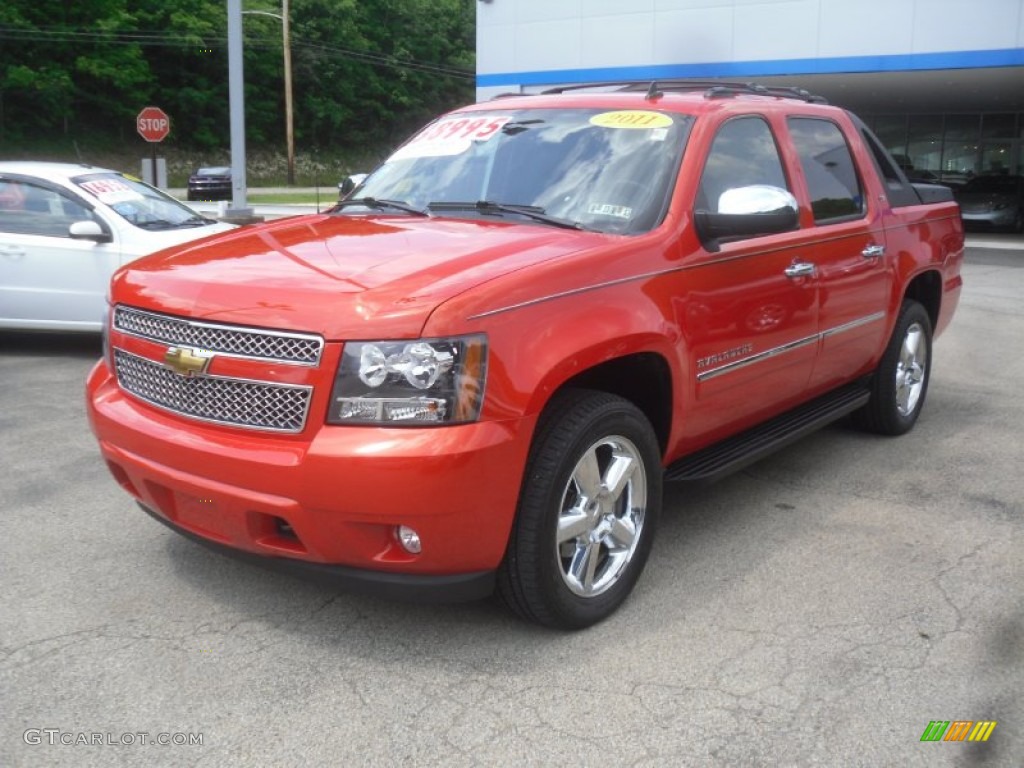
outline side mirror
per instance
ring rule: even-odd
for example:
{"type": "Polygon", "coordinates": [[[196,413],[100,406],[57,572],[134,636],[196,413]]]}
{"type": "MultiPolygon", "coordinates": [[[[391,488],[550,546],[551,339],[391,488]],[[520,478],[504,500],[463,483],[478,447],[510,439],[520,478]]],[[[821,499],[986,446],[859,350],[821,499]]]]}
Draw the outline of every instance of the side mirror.
{"type": "Polygon", "coordinates": [[[69,228],[69,235],[72,239],[87,240],[92,240],[98,243],[111,242],[112,236],[102,228],[100,224],[93,220],[80,220],[72,223],[69,228]]]}
{"type": "Polygon", "coordinates": [[[695,222],[699,236],[709,248],[716,250],[719,241],[786,232],[796,228],[799,221],[799,206],[794,196],[787,190],[768,185],[752,185],[727,190],[719,197],[718,212],[699,210],[695,212],[695,222]]]}
{"type": "Polygon", "coordinates": [[[339,200],[345,199],[364,181],[368,174],[362,173],[350,175],[338,184],[339,194],[339,200]]]}

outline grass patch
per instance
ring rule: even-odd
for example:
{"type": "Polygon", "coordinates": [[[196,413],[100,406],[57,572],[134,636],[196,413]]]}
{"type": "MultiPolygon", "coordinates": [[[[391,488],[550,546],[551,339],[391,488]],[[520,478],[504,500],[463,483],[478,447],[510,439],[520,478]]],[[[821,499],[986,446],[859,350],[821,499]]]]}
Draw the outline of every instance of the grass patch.
{"type": "Polygon", "coordinates": [[[261,193],[251,188],[247,190],[247,200],[252,203],[271,204],[290,204],[315,205],[318,201],[322,204],[336,202],[338,190],[334,187],[320,189],[319,198],[316,193],[307,191],[297,192],[271,193],[261,193]]]}

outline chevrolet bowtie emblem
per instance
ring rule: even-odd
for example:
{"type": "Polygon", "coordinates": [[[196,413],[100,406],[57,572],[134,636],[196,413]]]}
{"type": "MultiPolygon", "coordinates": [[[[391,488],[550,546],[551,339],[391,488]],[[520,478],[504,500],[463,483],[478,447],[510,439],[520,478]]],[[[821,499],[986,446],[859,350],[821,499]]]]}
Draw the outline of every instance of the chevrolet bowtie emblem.
{"type": "Polygon", "coordinates": [[[187,376],[204,373],[214,355],[209,351],[190,348],[176,347],[170,347],[165,354],[163,359],[164,365],[180,375],[187,376]]]}

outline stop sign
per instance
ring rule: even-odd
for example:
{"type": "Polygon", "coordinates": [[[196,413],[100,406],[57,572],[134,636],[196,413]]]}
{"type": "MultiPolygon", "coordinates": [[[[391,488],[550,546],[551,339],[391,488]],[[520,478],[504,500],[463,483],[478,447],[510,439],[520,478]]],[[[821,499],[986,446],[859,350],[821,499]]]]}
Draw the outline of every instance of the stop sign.
{"type": "Polygon", "coordinates": [[[137,131],[147,142],[156,143],[166,138],[170,130],[170,118],[160,107],[148,106],[141,110],[137,117],[137,131]]]}

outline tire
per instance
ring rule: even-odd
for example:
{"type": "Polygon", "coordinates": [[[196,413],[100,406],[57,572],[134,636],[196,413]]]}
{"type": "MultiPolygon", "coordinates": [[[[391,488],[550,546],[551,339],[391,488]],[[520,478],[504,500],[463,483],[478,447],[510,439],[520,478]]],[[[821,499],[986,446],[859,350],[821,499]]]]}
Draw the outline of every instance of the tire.
{"type": "Polygon", "coordinates": [[[854,415],[860,426],[875,433],[893,436],[904,434],[914,427],[924,404],[930,376],[932,341],[932,328],[929,315],[922,305],[915,301],[905,300],[885,352],[872,380],[870,401],[854,415]]]}
{"type": "Polygon", "coordinates": [[[527,620],[557,629],[582,629],[611,615],[631,592],[648,559],[661,504],[662,467],[659,445],[649,421],[635,406],[618,396],[585,390],[568,390],[555,396],[541,417],[528,460],[515,521],[504,560],[498,572],[498,594],[512,610],[527,620]]]}

